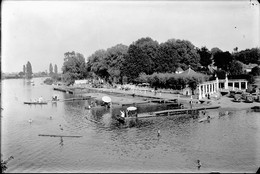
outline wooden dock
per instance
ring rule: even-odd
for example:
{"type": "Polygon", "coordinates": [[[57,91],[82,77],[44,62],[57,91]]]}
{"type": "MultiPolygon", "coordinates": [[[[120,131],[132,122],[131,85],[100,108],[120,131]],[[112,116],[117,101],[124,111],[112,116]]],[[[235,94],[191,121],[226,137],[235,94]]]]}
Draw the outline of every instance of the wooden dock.
{"type": "Polygon", "coordinates": [[[123,103],[122,106],[137,106],[137,105],[150,103],[150,101],[142,101],[142,102],[128,103],[123,103]]]}
{"type": "MultiPolygon", "coordinates": [[[[138,113],[137,119],[138,118],[146,118],[151,117],[168,116],[178,115],[191,114],[198,114],[200,110],[216,109],[220,107],[221,106],[205,106],[203,107],[198,107],[190,109],[191,108],[187,109],[188,108],[180,109],[166,110],[153,112],[147,113],[138,113]]],[[[130,119],[135,118],[137,117],[126,117],[126,119],[130,119]]]]}
{"type": "Polygon", "coordinates": [[[37,136],[41,136],[54,137],[62,137],[60,138],[64,137],[77,138],[81,137],[83,136],[79,136],[73,135],[74,136],[70,135],[56,135],[44,134],[40,134],[37,136]]]}
{"type": "Polygon", "coordinates": [[[84,97],[75,98],[71,98],[60,100],[61,101],[68,101],[81,100],[87,100],[93,97],[89,96],[82,96],[84,97]]]}
{"type": "Polygon", "coordinates": [[[53,89],[59,91],[67,93],[74,94],[74,91],[67,89],[54,87],[53,89]]]}

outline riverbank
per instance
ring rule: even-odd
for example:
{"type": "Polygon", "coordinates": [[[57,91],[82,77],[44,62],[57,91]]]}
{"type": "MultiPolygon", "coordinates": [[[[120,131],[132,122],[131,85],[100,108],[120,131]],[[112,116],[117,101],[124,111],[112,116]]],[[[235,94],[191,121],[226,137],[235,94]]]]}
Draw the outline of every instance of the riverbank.
{"type": "MultiPolygon", "coordinates": [[[[141,102],[145,100],[152,99],[173,100],[175,99],[182,103],[187,107],[189,106],[190,98],[185,96],[171,93],[159,93],[155,94],[153,91],[145,90],[147,91],[137,90],[123,90],[116,88],[93,88],[89,86],[83,86],[85,87],[81,88],[80,87],[81,95],[86,95],[96,97],[96,99],[101,100],[101,98],[105,95],[101,93],[104,93],[105,93],[111,97],[112,101],[112,103],[122,104],[123,103],[136,103],[141,102]],[[91,90],[95,91],[100,92],[100,93],[93,92],[89,93],[86,91],[91,90]],[[133,96],[134,93],[134,98],[133,96]]],[[[230,98],[226,96],[223,96],[218,99],[202,99],[203,103],[200,103],[197,99],[193,99],[193,106],[196,107],[213,105],[212,106],[218,105],[223,109],[236,109],[234,110],[248,109],[254,106],[260,106],[259,102],[248,103],[242,102],[232,102],[233,98],[230,98]]],[[[70,87],[71,90],[76,90],[78,94],[79,92],[76,87],[70,87]]]]}

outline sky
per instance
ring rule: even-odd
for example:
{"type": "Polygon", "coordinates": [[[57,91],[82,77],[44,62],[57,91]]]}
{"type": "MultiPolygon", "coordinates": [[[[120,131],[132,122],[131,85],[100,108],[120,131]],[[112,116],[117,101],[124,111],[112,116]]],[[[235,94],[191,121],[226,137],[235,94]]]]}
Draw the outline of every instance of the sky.
{"type": "Polygon", "coordinates": [[[129,0],[119,1],[85,1],[81,0],[77,1],[72,1],[68,0],[64,1],[2,1],[1,8],[2,26],[2,38],[1,42],[2,50],[2,72],[6,73],[23,71],[23,65],[30,61],[33,72],[48,71],[50,63],[57,66],[60,73],[63,64],[64,52],[73,51],[83,54],[86,60],[91,54],[100,49],[106,49],[119,44],[123,44],[128,46],[137,40],[143,37],[150,37],[160,43],[166,42],[169,39],[173,39],[189,40],[194,46],[199,47],[206,46],[209,50],[214,47],[218,47],[223,51],[228,51],[232,52],[234,47],[238,47],[238,50],[251,49],[260,45],[260,12],[259,14],[260,5],[256,0],[222,1],[197,0],[181,1],[164,1],[160,0],[146,1],[133,1],[129,0]]]}

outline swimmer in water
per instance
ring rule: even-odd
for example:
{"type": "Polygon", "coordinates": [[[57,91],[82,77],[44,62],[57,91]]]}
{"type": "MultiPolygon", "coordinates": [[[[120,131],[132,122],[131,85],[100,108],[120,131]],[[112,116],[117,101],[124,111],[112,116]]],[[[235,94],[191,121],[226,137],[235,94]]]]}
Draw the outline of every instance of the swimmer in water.
{"type": "Polygon", "coordinates": [[[201,164],[200,160],[197,160],[197,164],[198,170],[201,168],[201,164]]]}
{"type": "Polygon", "coordinates": [[[63,131],[63,127],[62,129],[61,125],[58,126],[60,126],[60,130],[63,131]]]}
{"type": "Polygon", "coordinates": [[[157,131],[157,135],[159,138],[160,134],[160,130],[157,131]]]}
{"type": "Polygon", "coordinates": [[[32,123],[32,119],[29,119],[28,123],[29,121],[30,125],[32,123]]]}

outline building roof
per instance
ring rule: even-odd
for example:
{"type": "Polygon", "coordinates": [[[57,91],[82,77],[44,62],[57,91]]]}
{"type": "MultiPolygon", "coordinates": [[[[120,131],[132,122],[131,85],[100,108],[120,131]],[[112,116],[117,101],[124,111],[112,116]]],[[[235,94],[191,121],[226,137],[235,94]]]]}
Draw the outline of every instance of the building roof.
{"type": "Polygon", "coordinates": [[[179,67],[175,70],[178,71],[182,71],[183,73],[183,69],[180,67],[179,67]]]}
{"type": "Polygon", "coordinates": [[[181,73],[181,75],[190,76],[203,75],[200,73],[198,73],[193,70],[189,67],[188,69],[181,73]]]}

